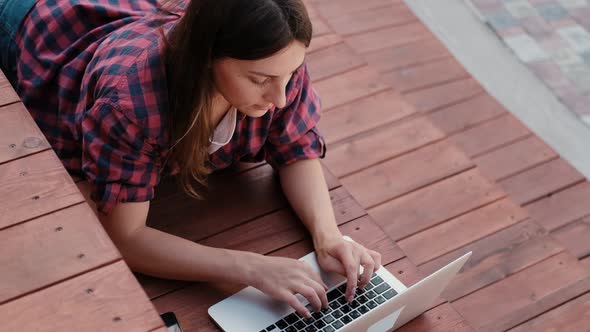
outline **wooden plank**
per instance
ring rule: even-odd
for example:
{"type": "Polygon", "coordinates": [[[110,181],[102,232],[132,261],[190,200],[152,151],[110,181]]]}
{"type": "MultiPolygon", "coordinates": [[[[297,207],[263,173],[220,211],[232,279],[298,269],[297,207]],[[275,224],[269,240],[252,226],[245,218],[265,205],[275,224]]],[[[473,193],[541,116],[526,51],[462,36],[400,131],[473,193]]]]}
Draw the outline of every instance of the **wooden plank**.
{"type": "Polygon", "coordinates": [[[477,81],[472,78],[468,78],[428,88],[405,94],[404,95],[411,104],[415,106],[417,111],[424,112],[430,112],[441,108],[450,106],[469,99],[480,94],[484,91],[477,81]]]}
{"type": "Polygon", "coordinates": [[[362,58],[355,54],[353,50],[349,46],[344,43],[341,43],[316,51],[307,55],[307,63],[310,74],[314,81],[319,81],[328,77],[332,76],[366,65],[366,63],[362,58]]]}
{"type": "Polygon", "coordinates": [[[580,259],[590,255],[590,216],[589,216],[565,225],[564,227],[556,229],[553,233],[553,235],[567,250],[580,259]]]}
{"type": "MultiPolygon", "coordinates": [[[[283,209],[273,213],[244,224],[239,225],[228,230],[200,241],[199,243],[207,246],[218,247],[236,250],[249,251],[264,254],[298,241],[302,240],[307,232],[304,226],[290,209],[283,209]]],[[[339,188],[331,192],[332,199],[336,216],[336,223],[342,224],[360,217],[366,214],[362,207],[355,202],[347,191],[342,188],[339,188]]]]}
{"type": "Polygon", "coordinates": [[[342,179],[344,185],[364,208],[369,208],[440,180],[466,170],[474,165],[465,155],[447,140],[443,140],[418,149],[391,160],[381,163],[342,179]]]}
{"type": "Polygon", "coordinates": [[[419,22],[410,23],[398,26],[389,27],[345,37],[346,42],[353,47],[358,54],[363,54],[376,51],[387,48],[396,47],[426,39],[433,38],[432,33],[427,29],[425,25],[418,21],[419,22]]]}
{"type": "Polygon", "coordinates": [[[330,25],[336,33],[344,36],[346,35],[355,34],[386,27],[404,25],[418,20],[411,10],[403,3],[393,3],[388,6],[360,10],[352,12],[346,12],[336,17],[330,17],[328,21],[330,25]]]}
{"type": "Polygon", "coordinates": [[[383,92],[356,100],[341,106],[334,108],[329,111],[324,113],[321,120],[318,125],[319,130],[324,136],[327,144],[331,144],[360,133],[365,132],[391,122],[399,120],[410,115],[415,114],[415,110],[398,93],[391,89],[383,92]]]}
{"type": "Polygon", "coordinates": [[[323,49],[343,42],[343,40],[340,35],[333,33],[329,33],[321,36],[313,37],[310,45],[307,49],[307,54],[310,55],[315,52],[323,49]]]}
{"type": "Polygon", "coordinates": [[[55,154],[51,149],[0,166],[0,195],[3,199],[0,205],[0,229],[84,201],[83,197],[55,154]]]}
{"type": "Polygon", "coordinates": [[[3,72],[0,69],[0,107],[8,104],[17,102],[20,100],[18,96],[7,79],[3,72]]]}
{"type": "Polygon", "coordinates": [[[50,149],[50,145],[39,129],[31,116],[22,103],[18,102],[7,106],[0,107],[0,122],[2,125],[2,129],[0,132],[0,164],[44,150],[50,149]]]}
{"type": "Polygon", "coordinates": [[[441,85],[446,83],[469,78],[470,74],[465,71],[461,64],[451,57],[447,57],[429,62],[420,64],[413,66],[396,69],[382,73],[384,80],[390,84],[398,91],[405,93],[425,88],[441,85]]]}
{"type": "Polygon", "coordinates": [[[383,82],[376,72],[367,66],[364,66],[345,73],[319,81],[314,81],[315,88],[322,99],[322,109],[327,110],[345,104],[360,98],[375,94],[390,88],[388,85],[383,82]]]}
{"type": "Polygon", "coordinates": [[[504,192],[481,176],[477,170],[473,169],[434,184],[368,210],[369,214],[374,217],[377,223],[395,240],[399,240],[455,217],[488,204],[505,196],[504,192]]]}
{"type": "Polygon", "coordinates": [[[350,0],[333,1],[311,0],[309,2],[317,11],[321,16],[330,19],[350,13],[358,12],[359,11],[374,8],[379,8],[391,6],[392,2],[391,0],[368,0],[361,2],[350,0]]]}
{"type": "Polygon", "coordinates": [[[148,331],[163,326],[163,322],[123,261],[119,261],[92,271],[0,306],[0,317],[7,317],[0,326],[0,331],[106,331],[110,332],[121,331],[148,331]]]}
{"type": "Polygon", "coordinates": [[[402,45],[394,46],[367,53],[363,55],[370,65],[375,67],[381,72],[389,71],[417,65],[448,57],[451,57],[451,55],[442,43],[435,38],[429,38],[402,45]]]}
{"type": "Polygon", "coordinates": [[[510,226],[527,218],[528,216],[527,212],[509,199],[503,199],[446,222],[423,231],[398,242],[399,245],[413,262],[419,265],[429,261],[496,232],[510,226]]]}
{"type": "Polygon", "coordinates": [[[312,20],[313,31],[312,32],[313,37],[317,37],[328,34],[333,33],[331,29],[327,24],[322,18],[318,17],[318,18],[312,20]]]}
{"type": "Polygon", "coordinates": [[[395,123],[391,125],[385,126],[342,142],[331,147],[330,153],[326,155],[325,162],[326,166],[338,177],[343,177],[352,173],[380,162],[382,162],[434,142],[443,138],[444,134],[423,117],[417,117],[395,123]]]}
{"type": "Polygon", "coordinates": [[[428,114],[429,119],[437,126],[447,134],[450,135],[472,127],[491,119],[493,119],[507,113],[506,109],[487,93],[482,93],[457,104],[449,106],[428,114]]]}
{"type": "Polygon", "coordinates": [[[531,134],[531,132],[518,120],[510,114],[502,116],[461,132],[455,135],[451,136],[452,141],[458,145],[469,157],[475,157],[486,153],[497,148],[508,144],[531,134]]]}
{"type": "Polygon", "coordinates": [[[498,183],[509,195],[514,200],[523,206],[533,201],[558,191],[585,180],[584,176],[562,159],[558,158],[503,180],[498,183]]]}
{"type": "Polygon", "coordinates": [[[433,332],[437,331],[444,332],[452,331],[456,332],[469,331],[474,331],[455,309],[448,303],[444,303],[427,311],[413,320],[396,330],[396,332],[419,332],[424,331],[433,332]]]}
{"type": "Polygon", "coordinates": [[[479,331],[503,331],[519,324],[590,289],[590,271],[583,266],[572,256],[566,252],[562,252],[487,287],[453,302],[455,309],[464,317],[479,331]]]}
{"type": "Polygon", "coordinates": [[[0,258],[0,265],[2,269],[0,276],[0,303],[65,279],[121,258],[119,253],[102,227],[93,212],[87,204],[80,204],[39,218],[4,230],[0,232],[0,250],[3,254],[0,258]]]}
{"type": "Polygon", "coordinates": [[[419,266],[422,271],[429,274],[433,272],[466,253],[472,251],[472,255],[463,268],[462,272],[455,277],[443,293],[444,297],[451,301],[455,300],[504,278],[564,250],[544,229],[533,222],[528,220],[509,227],[498,232],[487,236],[461,248],[419,266]]]}
{"type": "Polygon", "coordinates": [[[579,219],[590,214],[590,205],[588,204],[590,197],[590,183],[584,182],[560,192],[552,194],[548,197],[527,205],[527,208],[534,219],[543,227],[551,231],[557,228],[579,219]]]}
{"type": "MultiPolygon", "coordinates": [[[[391,273],[405,285],[406,287],[410,287],[415,284],[422,279],[427,276],[419,270],[417,266],[406,257],[405,257],[385,266],[390,273],[391,273]]],[[[430,304],[429,309],[437,306],[447,301],[439,296],[430,304]]]]}
{"type": "Polygon", "coordinates": [[[590,312],[590,292],[583,295],[557,307],[514,328],[509,330],[509,332],[546,331],[587,331],[590,324],[590,315],[587,314],[590,312]]]}
{"type": "Polygon", "coordinates": [[[533,135],[527,138],[473,159],[486,177],[494,181],[500,181],[523,171],[541,164],[557,157],[557,154],[548,146],[538,138],[533,135]]]}
{"type": "Polygon", "coordinates": [[[288,203],[281,190],[277,173],[269,166],[265,165],[235,176],[227,172],[219,172],[211,176],[210,189],[206,200],[196,200],[183,193],[173,178],[161,184],[156,197],[152,202],[147,222],[149,226],[193,241],[197,241],[231,228],[242,223],[287,207],[288,203]],[[233,202],[229,208],[227,202],[233,202]]]}

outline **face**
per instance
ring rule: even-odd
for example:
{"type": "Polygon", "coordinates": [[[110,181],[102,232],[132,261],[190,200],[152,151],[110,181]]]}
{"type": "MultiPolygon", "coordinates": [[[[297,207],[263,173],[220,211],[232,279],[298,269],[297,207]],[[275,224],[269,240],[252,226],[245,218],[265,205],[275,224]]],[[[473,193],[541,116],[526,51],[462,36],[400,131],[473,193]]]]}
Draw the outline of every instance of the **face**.
{"type": "Polygon", "coordinates": [[[252,117],[259,117],[263,115],[274,106],[281,108],[286,105],[286,86],[295,70],[302,65],[305,55],[305,47],[303,43],[295,41],[288,46],[271,56],[264,59],[254,60],[240,60],[232,58],[225,58],[215,61],[212,66],[214,80],[217,91],[232,105],[245,114],[252,117]]]}

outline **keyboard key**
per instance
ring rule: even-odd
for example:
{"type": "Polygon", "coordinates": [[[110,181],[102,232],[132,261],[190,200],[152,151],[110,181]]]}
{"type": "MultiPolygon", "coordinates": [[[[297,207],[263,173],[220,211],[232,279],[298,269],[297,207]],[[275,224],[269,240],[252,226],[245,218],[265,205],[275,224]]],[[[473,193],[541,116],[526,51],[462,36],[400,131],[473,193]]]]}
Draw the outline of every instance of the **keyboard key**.
{"type": "Polygon", "coordinates": [[[344,284],[340,285],[337,289],[343,294],[346,294],[346,288],[347,286],[345,282],[344,284]]]}
{"type": "Polygon", "coordinates": [[[358,296],[357,301],[362,304],[363,304],[367,302],[368,301],[368,297],[367,299],[366,295],[363,295],[359,297],[358,296]]]}
{"type": "Polygon", "coordinates": [[[352,320],[352,318],[350,316],[346,315],[342,317],[341,320],[344,324],[347,324],[351,322],[352,320]]]}
{"type": "Polygon", "coordinates": [[[269,326],[266,328],[266,331],[273,331],[271,330],[275,329],[276,326],[274,324],[269,326]]]}
{"type": "Polygon", "coordinates": [[[336,299],[341,295],[340,291],[337,289],[335,289],[327,293],[328,302],[331,302],[336,299]]]}
{"type": "Polygon", "coordinates": [[[378,295],[372,290],[371,290],[366,293],[365,294],[364,296],[369,299],[372,299],[378,295]]]}
{"type": "Polygon", "coordinates": [[[326,332],[333,332],[336,330],[331,326],[327,326],[321,331],[326,332]]]}
{"type": "Polygon", "coordinates": [[[378,296],[380,297],[375,298],[375,301],[379,304],[381,304],[385,302],[386,301],[384,297],[382,296],[378,296]]]}
{"type": "Polygon", "coordinates": [[[314,325],[319,329],[323,328],[326,324],[326,323],[321,320],[319,320],[315,322],[314,325]]]}
{"type": "Polygon", "coordinates": [[[328,315],[324,317],[323,316],[322,321],[323,321],[327,324],[329,324],[333,322],[335,320],[333,316],[332,315],[328,315]]]}
{"type": "Polygon", "coordinates": [[[275,324],[278,328],[283,329],[285,329],[289,324],[283,320],[280,320],[275,323],[275,324]]]}
{"type": "Polygon", "coordinates": [[[300,330],[304,329],[305,328],[307,324],[304,322],[300,320],[301,321],[297,321],[294,325],[293,323],[293,326],[300,330]]]}
{"type": "Polygon", "coordinates": [[[378,305],[375,301],[371,300],[372,301],[367,302],[366,306],[370,309],[374,309],[378,305]]]}
{"type": "Polygon", "coordinates": [[[340,310],[336,310],[332,312],[332,316],[333,316],[337,319],[343,316],[344,315],[340,310]]]}
{"type": "Polygon", "coordinates": [[[350,311],[349,316],[354,319],[355,319],[361,316],[361,314],[356,310],[351,312],[350,311]]]}
{"type": "Polygon", "coordinates": [[[349,305],[353,308],[357,308],[361,306],[362,304],[356,299],[352,301],[349,305]]]}
{"type": "Polygon", "coordinates": [[[384,293],[383,294],[384,297],[388,299],[390,299],[396,295],[397,295],[397,292],[395,290],[391,289],[390,289],[384,293]]]}
{"type": "Polygon", "coordinates": [[[296,332],[298,331],[294,328],[296,327],[290,326],[288,327],[282,331],[286,332],[296,332]]]}
{"type": "Polygon", "coordinates": [[[292,324],[295,323],[299,319],[296,314],[292,313],[284,318],[284,322],[285,320],[288,324],[292,324]]]}
{"type": "Polygon", "coordinates": [[[342,305],[337,301],[333,301],[335,302],[331,302],[329,305],[333,310],[337,309],[342,305]]]}
{"type": "Polygon", "coordinates": [[[361,314],[364,314],[370,310],[369,307],[368,307],[365,305],[357,309],[361,314]]]}
{"type": "Polygon", "coordinates": [[[341,307],[340,309],[344,314],[345,312],[345,314],[350,312],[352,309],[349,305],[345,305],[341,307]]]}
{"type": "Polygon", "coordinates": [[[375,276],[370,282],[372,284],[375,286],[376,286],[383,282],[383,279],[380,277],[379,276],[375,276]]]}
{"type": "Polygon", "coordinates": [[[338,299],[337,301],[342,305],[347,305],[347,302],[345,297],[343,296],[339,298],[338,299]]]}
{"type": "Polygon", "coordinates": [[[305,318],[301,320],[306,324],[309,325],[314,324],[312,323],[316,320],[313,318],[305,318]]]}
{"type": "Polygon", "coordinates": [[[338,329],[342,327],[343,326],[345,325],[340,321],[339,320],[335,321],[333,324],[332,322],[332,326],[336,329],[338,329]]]}
{"type": "Polygon", "coordinates": [[[317,320],[317,319],[321,318],[323,314],[320,312],[313,312],[312,315],[313,318],[317,320]]]}
{"type": "Polygon", "coordinates": [[[387,283],[383,283],[374,289],[374,291],[378,294],[380,294],[391,288],[387,283]]]}
{"type": "Polygon", "coordinates": [[[307,332],[314,332],[319,330],[313,325],[310,325],[306,327],[305,330],[307,332]]]}

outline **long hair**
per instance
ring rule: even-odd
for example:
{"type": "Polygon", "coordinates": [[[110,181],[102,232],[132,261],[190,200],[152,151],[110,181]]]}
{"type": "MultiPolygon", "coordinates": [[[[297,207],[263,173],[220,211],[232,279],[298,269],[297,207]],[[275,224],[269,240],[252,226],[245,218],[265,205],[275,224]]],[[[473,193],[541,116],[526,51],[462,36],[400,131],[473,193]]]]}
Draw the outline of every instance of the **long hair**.
{"type": "Polygon", "coordinates": [[[286,47],[294,41],[298,41],[309,47],[312,35],[312,26],[307,12],[301,0],[191,0],[184,15],[178,22],[167,37],[165,53],[169,102],[170,107],[168,120],[171,143],[175,145],[170,152],[169,159],[180,166],[179,182],[186,193],[196,198],[203,198],[194,187],[194,183],[206,188],[206,177],[211,171],[208,166],[209,157],[208,152],[209,139],[214,129],[210,125],[211,110],[214,87],[212,72],[212,65],[215,60],[227,57],[243,60],[254,60],[269,57],[286,47]]]}

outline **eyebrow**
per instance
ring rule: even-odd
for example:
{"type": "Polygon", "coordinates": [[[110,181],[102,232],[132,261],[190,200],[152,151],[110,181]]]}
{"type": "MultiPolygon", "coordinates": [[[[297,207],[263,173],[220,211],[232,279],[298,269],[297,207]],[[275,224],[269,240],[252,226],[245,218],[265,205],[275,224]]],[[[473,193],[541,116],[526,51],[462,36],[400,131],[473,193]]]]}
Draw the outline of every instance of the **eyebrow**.
{"type": "MultiPolygon", "coordinates": [[[[277,75],[273,75],[265,73],[254,71],[250,71],[248,72],[253,73],[261,76],[272,77],[270,78],[280,77],[277,75]]],[[[296,69],[291,72],[292,73],[293,73],[303,66],[305,62],[305,59],[296,69]]]]}

